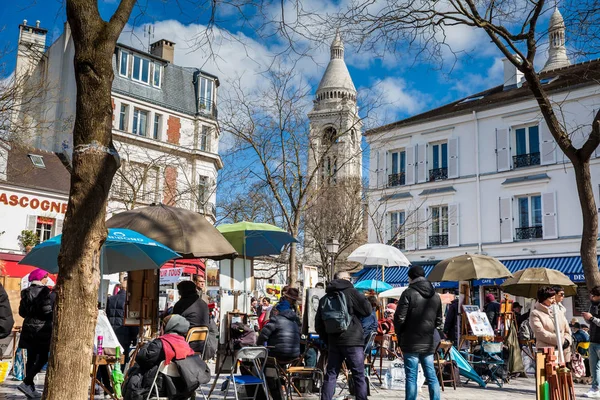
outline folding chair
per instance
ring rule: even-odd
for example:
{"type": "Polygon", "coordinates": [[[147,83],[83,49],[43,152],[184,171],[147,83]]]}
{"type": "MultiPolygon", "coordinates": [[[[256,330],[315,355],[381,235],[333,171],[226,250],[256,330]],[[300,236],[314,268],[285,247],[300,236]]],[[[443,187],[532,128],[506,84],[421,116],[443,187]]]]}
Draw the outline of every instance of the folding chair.
{"type": "Polygon", "coordinates": [[[456,382],[452,357],[451,352],[450,352],[453,345],[454,344],[450,341],[441,340],[434,354],[434,364],[437,368],[438,379],[440,383],[442,391],[445,391],[444,383],[451,383],[455,391],[456,389],[456,382]],[[444,369],[446,365],[449,365],[451,369],[451,379],[444,380],[443,373],[444,369]]]}
{"type": "Polygon", "coordinates": [[[194,327],[189,329],[186,338],[186,342],[190,343],[194,341],[204,341],[204,345],[201,352],[197,352],[194,354],[199,354],[203,360],[204,353],[206,346],[206,340],[208,336],[209,331],[208,327],[194,327]]]}
{"type": "Polygon", "coordinates": [[[224,397],[226,400],[231,384],[233,384],[235,400],[246,399],[251,399],[256,400],[259,388],[262,387],[267,397],[269,392],[267,386],[264,371],[268,355],[268,350],[264,347],[246,347],[237,351],[237,352],[234,356],[234,366],[238,362],[244,361],[251,362],[256,375],[246,375],[242,374],[238,375],[234,375],[233,367],[227,379],[227,383],[224,397]],[[238,392],[238,386],[242,387],[249,386],[255,386],[254,395],[240,398],[238,392]]]}
{"type": "MultiPolygon", "coordinates": [[[[370,360],[373,350],[377,351],[375,348],[375,339],[377,335],[376,331],[370,334],[364,347],[364,360],[365,378],[367,382],[369,391],[367,395],[370,395],[370,389],[373,388],[377,392],[376,388],[373,385],[370,378],[371,372],[374,372],[377,377],[379,377],[375,368],[374,369],[370,360]]],[[[342,367],[342,371],[346,377],[343,379],[344,383],[340,390],[340,395],[346,387],[350,385],[350,381],[348,368],[344,360],[342,367]]]]}
{"type": "MultiPolygon", "coordinates": [[[[169,365],[165,365],[163,360],[159,366],[153,380],[152,385],[150,391],[146,400],[169,400],[169,397],[161,397],[158,390],[157,379],[160,373],[162,373],[170,377],[178,377],[180,376],[176,366],[173,361],[169,365]],[[152,395],[154,391],[155,396],[152,395]]],[[[194,400],[196,395],[193,393],[189,399],[194,400]]],[[[205,400],[207,398],[204,396],[205,400]]]]}
{"type": "Polygon", "coordinates": [[[499,370],[504,367],[505,363],[502,357],[503,343],[501,342],[491,342],[483,341],[481,347],[482,356],[472,355],[469,358],[470,363],[474,366],[478,366],[484,370],[484,374],[487,374],[486,383],[493,382],[497,384],[502,389],[504,381],[503,377],[498,375],[499,370]]]}

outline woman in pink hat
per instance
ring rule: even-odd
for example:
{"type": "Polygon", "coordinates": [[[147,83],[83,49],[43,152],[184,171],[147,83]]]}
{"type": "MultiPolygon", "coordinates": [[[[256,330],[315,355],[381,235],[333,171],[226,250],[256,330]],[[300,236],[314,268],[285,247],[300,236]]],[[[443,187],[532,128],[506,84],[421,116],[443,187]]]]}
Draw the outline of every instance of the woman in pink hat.
{"type": "Polygon", "coordinates": [[[21,291],[21,300],[19,308],[19,315],[24,318],[19,347],[27,349],[27,361],[25,378],[17,388],[29,398],[41,398],[41,393],[35,390],[34,379],[48,361],[52,329],[53,309],[55,294],[47,287],[48,273],[41,269],[37,269],[29,274],[30,286],[21,291]]]}

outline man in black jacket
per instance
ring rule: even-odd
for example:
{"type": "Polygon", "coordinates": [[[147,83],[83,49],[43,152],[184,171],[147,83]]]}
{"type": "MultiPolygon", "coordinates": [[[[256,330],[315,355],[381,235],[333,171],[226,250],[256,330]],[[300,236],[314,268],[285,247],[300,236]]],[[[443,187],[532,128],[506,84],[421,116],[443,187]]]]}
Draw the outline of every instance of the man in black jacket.
{"type": "MultiPolygon", "coordinates": [[[[197,327],[209,327],[209,312],[207,303],[199,296],[195,283],[191,281],[182,281],[177,286],[180,297],[180,300],[173,306],[173,314],[178,314],[184,317],[189,322],[190,328],[197,327]]],[[[201,352],[204,347],[204,341],[194,341],[189,344],[195,352],[201,352]]]]}
{"type": "Polygon", "coordinates": [[[296,313],[290,306],[289,302],[281,302],[275,308],[274,314],[260,332],[257,340],[257,344],[261,345],[266,342],[270,348],[269,352],[269,356],[275,357],[280,362],[284,362],[292,360],[299,357],[300,353],[300,331],[299,326],[300,322],[296,313]]]}
{"type": "Polygon", "coordinates": [[[125,279],[121,282],[119,292],[115,295],[109,297],[107,301],[106,311],[107,317],[123,350],[123,354],[125,355],[125,364],[122,365],[122,370],[129,363],[129,354],[131,345],[136,343],[139,331],[139,327],[129,326],[124,326],[126,297],[127,291],[127,280],[125,279]]]}
{"type": "Polygon", "coordinates": [[[418,364],[422,365],[429,389],[430,400],[440,400],[440,391],[433,360],[435,351],[434,336],[434,330],[442,331],[442,310],[441,299],[436,293],[432,285],[425,277],[425,272],[421,266],[412,266],[408,272],[409,280],[409,286],[401,295],[394,318],[395,331],[398,337],[400,347],[404,356],[406,379],[406,400],[417,400],[417,386],[418,364]]]}
{"type": "Polygon", "coordinates": [[[334,279],[328,285],[326,289],[327,295],[321,299],[315,318],[315,329],[319,336],[328,346],[328,357],[326,371],[320,400],[331,400],[334,394],[337,379],[344,359],[351,370],[354,383],[356,400],[367,400],[367,388],[364,373],[364,349],[363,330],[360,319],[369,316],[373,310],[366,297],[355,289],[350,281],[350,274],[346,272],[339,272],[334,275],[334,279]],[[326,297],[334,292],[342,292],[347,302],[348,312],[351,317],[350,323],[346,330],[341,333],[333,334],[327,334],[323,317],[323,307],[326,297]]]}
{"type": "Polygon", "coordinates": [[[3,286],[0,283],[0,339],[6,338],[11,334],[14,323],[14,320],[10,303],[7,293],[3,286]]]}

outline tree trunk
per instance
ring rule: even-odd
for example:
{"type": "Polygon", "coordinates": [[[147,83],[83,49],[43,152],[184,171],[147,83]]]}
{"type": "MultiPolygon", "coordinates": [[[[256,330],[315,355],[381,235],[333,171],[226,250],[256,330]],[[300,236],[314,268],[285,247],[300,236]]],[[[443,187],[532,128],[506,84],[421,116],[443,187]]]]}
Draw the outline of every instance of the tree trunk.
{"type": "Polygon", "coordinates": [[[112,58],[118,36],[130,15],[135,0],[122,0],[109,23],[100,18],[95,0],[67,0],[67,16],[75,47],[74,66],[77,89],[76,114],[73,135],[73,166],[69,202],[64,224],[61,248],[58,260],[59,272],[56,290],[57,295],[50,357],[44,399],[51,400],[84,399],[88,397],[92,352],[97,315],[98,291],[100,280],[100,249],[106,238],[107,232],[105,222],[107,199],[113,177],[119,165],[118,156],[112,142],[112,117],[111,90],[113,79],[112,58]]]}
{"type": "Polygon", "coordinates": [[[297,243],[291,243],[290,246],[289,263],[288,280],[288,284],[292,287],[297,287],[298,279],[298,272],[297,259],[296,261],[297,255],[297,243]]]}
{"type": "Polygon", "coordinates": [[[586,280],[586,284],[589,290],[600,285],[600,273],[598,269],[597,252],[598,218],[598,214],[594,197],[590,169],[589,159],[582,163],[573,163],[575,174],[577,187],[583,220],[583,227],[580,251],[584,273],[586,280]]]}

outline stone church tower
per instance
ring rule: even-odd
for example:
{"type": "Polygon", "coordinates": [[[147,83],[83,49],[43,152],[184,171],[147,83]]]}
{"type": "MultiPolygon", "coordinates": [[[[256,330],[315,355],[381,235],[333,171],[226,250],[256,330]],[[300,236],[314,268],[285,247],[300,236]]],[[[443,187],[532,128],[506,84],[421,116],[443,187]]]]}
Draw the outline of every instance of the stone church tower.
{"type": "Polygon", "coordinates": [[[310,121],[310,152],[308,166],[310,173],[321,163],[320,170],[314,184],[320,187],[348,178],[362,178],[361,132],[362,124],[358,115],[358,109],[356,101],[357,93],[344,60],[344,45],[338,32],[330,46],[330,61],[317,89],[313,109],[307,114],[310,121]]]}
{"type": "Polygon", "coordinates": [[[550,19],[548,33],[549,45],[547,62],[541,71],[542,72],[548,71],[568,66],[571,64],[568,58],[565,42],[566,42],[565,31],[566,29],[564,20],[558,8],[555,9],[550,19]]]}

